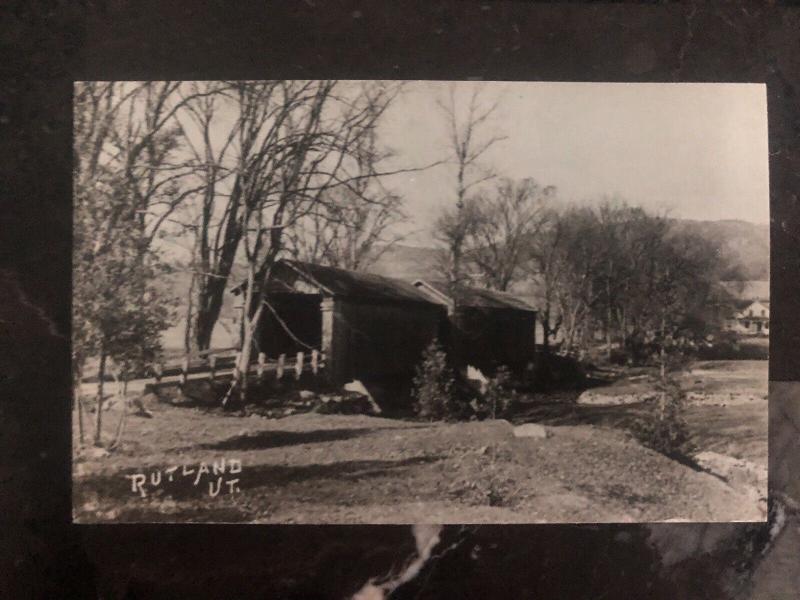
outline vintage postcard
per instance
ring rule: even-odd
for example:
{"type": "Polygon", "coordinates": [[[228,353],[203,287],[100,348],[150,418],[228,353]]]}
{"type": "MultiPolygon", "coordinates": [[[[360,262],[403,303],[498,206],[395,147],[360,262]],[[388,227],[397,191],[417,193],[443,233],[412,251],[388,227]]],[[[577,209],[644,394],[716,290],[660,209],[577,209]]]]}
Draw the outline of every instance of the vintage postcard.
{"type": "Polygon", "coordinates": [[[766,89],[762,84],[682,84],[283,80],[279,81],[89,81],[74,83],[73,424],[73,519],[77,522],[406,523],[764,522],[767,512],[767,387],[770,325],[769,206],[766,89]]]}

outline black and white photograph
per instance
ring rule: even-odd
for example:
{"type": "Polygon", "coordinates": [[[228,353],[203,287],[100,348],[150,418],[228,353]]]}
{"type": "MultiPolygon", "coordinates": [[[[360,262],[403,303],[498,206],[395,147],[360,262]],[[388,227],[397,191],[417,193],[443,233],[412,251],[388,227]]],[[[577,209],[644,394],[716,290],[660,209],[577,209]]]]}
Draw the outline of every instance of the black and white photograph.
{"type": "Polygon", "coordinates": [[[764,522],[767,517],[768,375],[770,327],[770,228],[766,85],[738,83],[623,83],[354,80],[77,81],[73,91],[72,422],[72,518],[78,523],[446,524],[704,522],[764,522]]]}

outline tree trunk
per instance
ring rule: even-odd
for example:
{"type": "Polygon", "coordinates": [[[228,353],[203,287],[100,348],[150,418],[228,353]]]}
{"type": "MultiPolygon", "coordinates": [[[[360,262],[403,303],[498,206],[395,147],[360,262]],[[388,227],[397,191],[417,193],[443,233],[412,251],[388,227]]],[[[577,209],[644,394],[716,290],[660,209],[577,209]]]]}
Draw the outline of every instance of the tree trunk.
{"type": "Polygon", "coordinates": [[[239,403],[244,404],[247,400],[247,377],[253,343],[253,335],[262,311],[260,294],[254,294],[255,274],[255,267],[251,263],[248,268],[248,276],[247,287],[245,291],[244,306],[242,313],[242,335],[240,351],[234,369],[231,385],[223,400],[223,407],[228,408],[233,404],[234,396],[238,394],[239,403]],[[257,296],[259,300],[259,306],[251,313],[251,308],[253,304],[253,299],[257,296]]]}
{"type": "Polygon", "coordinates": [[[193,337],[192,330],[194,311],[194,300],[197,275],[193,273],[191,278],[189,290],[187,296],[187,305],[185,322],[184,343],[184,354],[188,356],[192,353],[193,337]]]}
{"type": "Polygon", "coordinates": [[[662,383],[666,378],[666,370],[665,333],[665,318],[662,314],[661,325],[660,366],[660,376],[662,383]]]}
{"type": "Polygon", "coordinates": [[[101,438],[102,424],[103,397],[104,391],[104,381],[106,366],[106,356],[105,349],[101,348],[99,369],[98,376],[99,379],[98,384],[97,398],[96,415],[96,422],[94,440],[94,446],[102,446],[101,438]]]}
{"type": "Polygon", "coordinates": [[[114,439],[108,449],[113,449],[117,448],[121,440],[124,430],[126,417],[128,409],[128,404],[126,398],[127,378],[124,378],[119,386],[119,393],[122,409],[122,413],[114,435],[114,439]]]}
{"type": "Polygon", "coordinates": [[[546,305],[544,310],[543,329],[543,350],[544,354],[549,354],[549,348],[550,326],[550,310],[549,305],[546,305]]]}
{"type": "MultiPolygon", "coordinates": [[[[606,311],[606,318],[605,331],[606,335],[607,357],[608,361],[611,362],[612,354],[612,345],[611,326],[612,320],[612,309],[610,291],[610,276],[607,276],[606,281],[606,300],[607,304],[606,311]]],[[[613,263],[609,265],[609,273],[613,267],[613,263]]]]}
{"type": "Polygon", "coordinates": [[[213,278],[208,281],[206,289],[200,290],[200,297],[195,315],[195,329],[194,333],[197,347],[200,351],[209,349],[214,327],[219,317],[223,301],[225,288],[227,280],[213,278]]]}
{"type": "Polygon", "coordinates": [[[84,426],[83,405],[82,400],[80,396],[80,391],[78,388],[75,398],[76,407],[78,414],[79,441],[82,445],[85,441],[84,426]]]}
{"type": "Polygon", "coordinates": [[[83,405],[81,397],[81,383],[83,370],[81,366],[76,366],[74,374],[73,387],[73,396],[74,406],[77,411],[79,438],[80,443],[83,444],[85,440],[84,426],[83,405]]]}
{"type": "MultiPolygon", "coordinates": [[[[238,222],[238,213],[240,205],[242,192],[241,183],[237,177],[232,190],[230,202],[228,206],[228,216],[224,231],[223,241],[219,249],[219,259],[210,273],[204,274],[200,280],[198,299],[196,311],[196,319],[195,336],[198,350],[209,350],[214,327],[219,317],[228,281],[242,236],[242,232],[238,222]]],[[[201,246],[201,253],[205,251],[201,246]]]]}

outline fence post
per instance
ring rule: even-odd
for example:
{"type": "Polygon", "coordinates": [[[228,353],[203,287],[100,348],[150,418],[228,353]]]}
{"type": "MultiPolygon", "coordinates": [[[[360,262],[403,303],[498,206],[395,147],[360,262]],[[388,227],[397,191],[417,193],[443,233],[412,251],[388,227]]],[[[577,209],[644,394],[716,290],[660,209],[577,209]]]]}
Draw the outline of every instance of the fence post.
{"type": "Polygon", "coordinates": [[[265,367],[266,357],[265,353],[259,351],[258,357],[258,361],[257,374],[259,380],[263,379],[264,371],[265,367]]]}
{"type": "Polygon", "coordinates": [[[216,360],[217,358],[215,354],[210,354],[208,358],[209,367],[210,375],[210,379],[212,383],[215,378],[216,364],[216,360]]]}
{"type": "Polygon", "coordinates": [[[304,353],[302,351],[297,353],[296,358],[295,372],[295,376],[296,380],[299,380],[302,374],[304,357],[304,353]]]}
{"type": "Polygon", "coordinates": [[[318,371],[319,363],[319,351],[315,349],[311,353],[311,367],[313,375],[317,375],[318,371]]]}
{"type": "Polygon", "coordinates": [[[285,354],[279,354],[278,361],[276,371],[276,376],[278,380],[282,379],[284,372],[285,358],[285,354]]]}
{"type": "Polygon", "coordinates": [[[189,358],[187,355],[182,362],[182,367],[180,381],[180,385],[181,387],[185,386],[188,377],[189,363],[189,358]]]}
{"type": "Polygon", "coordinates": [[[160,363],[158,363],[153,366],[155,383],[160,384],[163,374],[163,365],[160,363]]]}

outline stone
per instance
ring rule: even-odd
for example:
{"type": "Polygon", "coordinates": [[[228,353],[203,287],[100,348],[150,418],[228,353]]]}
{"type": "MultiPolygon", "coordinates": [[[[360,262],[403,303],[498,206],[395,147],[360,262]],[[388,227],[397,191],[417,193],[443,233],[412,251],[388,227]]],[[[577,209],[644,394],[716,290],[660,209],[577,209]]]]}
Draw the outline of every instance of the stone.
{"type": "Polygon", "coordinates": [[[703,451],[694,455],[695,462],[703,469],[723,478],[733,486],[750,486],[765,487],[767,479],[767,465],[759,465],[747,460],[710,451],[703,451]]]}
{"type": "Polygon", "coordinates": [[[316,394],[312,391],[308,390],[299,390],[298,393],[299,398],[303,400],[309,400],[314,398],[316,394]]]}
{"type": "Polygon", "coordinates": [[[344,385],[342,389],[351,394],[356,394],[367,399],[371,412],[375,414],[381,414],[382,410],[375,400],[373,396],[366,387],[360,380],[354,380],[344,385]]]}
{"type": "Polygon", "coordinates": [[[599,405],[606,406],[634,404],[644,402],[651,394],[605,394],[589,390],[582,393],[577,400],[577,404],[582,405],[599,405]]]}
{"type": "Polygon", "coordinates": [[[514,427],[513,433],[515,437],[545,439],[551,435],[547,428],[542,425],[534,423],[529,423],[514,427]]]}
{"type": "Polygon", "coordinates": [[[482,394],[486,392],[489,380],[478,368],[468,365],[466,371],[466,376],[467,380],[480,390],[482,394]]]}

